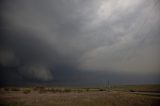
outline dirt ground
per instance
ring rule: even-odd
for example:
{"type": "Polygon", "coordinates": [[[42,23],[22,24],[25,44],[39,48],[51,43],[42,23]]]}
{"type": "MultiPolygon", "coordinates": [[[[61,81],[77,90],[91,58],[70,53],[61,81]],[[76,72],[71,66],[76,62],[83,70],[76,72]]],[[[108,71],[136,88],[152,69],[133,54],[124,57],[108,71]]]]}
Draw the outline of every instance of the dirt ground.
{"type": "Polygon", "coordinates": [[[129,92],[115,91],[101,91],[83,92],[59,92],[55,93],[51,92],[41,92],[33,91],[26,93],[22,91],[2,91],[0,95],[0,106],[158,106],[160,103],[160,97],[156,96],[140,95],[129,92]]]}

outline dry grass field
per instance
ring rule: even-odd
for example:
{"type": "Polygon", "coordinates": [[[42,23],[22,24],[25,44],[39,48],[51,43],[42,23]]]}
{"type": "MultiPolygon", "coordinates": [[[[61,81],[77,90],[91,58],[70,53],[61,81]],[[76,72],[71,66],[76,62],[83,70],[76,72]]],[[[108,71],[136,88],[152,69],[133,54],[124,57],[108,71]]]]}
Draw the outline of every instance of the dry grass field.
{"type": "Polygon", "coordinates": [[[148,91],[154,89],[159,90],[159,85],[158,87],[152,86],[154,87],[148,86],[142,86],[144,87],[136,86],[129,86],[123,87],[125,86],[121,87],[115,87],[109,90],[100,88],[48,88],[44,87],[24,88],[1,88],[0,94],[0,106],[159,106],[160,102],[160,96],[146,95],[137,94],[132,92],[132,91],[139,90],[144,90],[146,89],[148,91]]]}

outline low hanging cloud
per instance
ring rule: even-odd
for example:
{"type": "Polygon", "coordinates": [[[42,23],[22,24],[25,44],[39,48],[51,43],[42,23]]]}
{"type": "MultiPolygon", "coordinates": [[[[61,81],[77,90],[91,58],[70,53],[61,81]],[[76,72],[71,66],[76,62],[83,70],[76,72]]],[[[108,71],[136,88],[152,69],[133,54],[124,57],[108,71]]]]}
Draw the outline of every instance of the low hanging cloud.
{"type": "Polygon", "coordinates": [[[6,49],[0,49],[0,64],[3,66],[11,66],[18,65],[18,60],[14,53],[10,50],[6,49]]]}
{"type": "Polygon", "coordinates": [[[71,78],[75,78],[76,73],[87,72],[92,73],[105,73],[106,76],[109,73],[128,73],[145,75],[149,75],[151,73],[157,75],[159,71],[160,62],[159,57],[160,51],[159,47],[160,43],[159,29],[160,25],[159,2],[158,0],[152,0],[148,1],[144,0],[87,0],[45,0],[16,0],[14,1],[6,0],[1,3],[1,23],[0,30],[1,34],[0,39],[0,46],[6,50],[0,52],[0,60],[1,68],[6,75],[13,75],[7,70],[15,70],[15,74],[24,78],[33,78],[46,81],[53,81],[56,76],[52,73],[58,73],[59,79],[71,78]],[[17,65],[7,65],[13,63],[17,65]]]}
{"type": "Polygon", "coordinates": [[[29,77],[33,79],[33,78],[37,80],[47,81],[52,80],[53,77],[51,72],[50,71],[50,70],[45,67],[41,65],[40,66],[38,65],[32,65],[28,66],[24,66],[20,68],[20,70],[21,74],[27,77],[29,77]]]}

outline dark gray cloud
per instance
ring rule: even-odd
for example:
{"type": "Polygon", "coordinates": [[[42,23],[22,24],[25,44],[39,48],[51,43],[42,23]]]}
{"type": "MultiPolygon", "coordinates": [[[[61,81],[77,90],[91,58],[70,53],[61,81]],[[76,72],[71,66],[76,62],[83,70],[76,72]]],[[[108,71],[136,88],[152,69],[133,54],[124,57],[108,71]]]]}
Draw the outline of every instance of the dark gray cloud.
{"type": "Polygon", "coordinates": [[[160,51],[159,47],[160,43],[159,29],[160,25],[159,2],[158,0],[151,0],[149,1],[141,0],[86,0],[44,0],[6,0],[1,3],[1,22],[0,30],[1,34],[0,39],[0,65],[2,78],[1,83],[5,84],[6,83],[35,83],[39,82],[61,84],[82,84],[86,83],[99,84],[103,83],[105,79],[110,79],[115,83],[134,83],[138,80],[142,83],[151,83],[158,82],[157,75],[158,73],[159,75],[160,63],[159,57],[160,51]],[[139,76],[139,78],[134,78],[135,76],[139,76]]]}

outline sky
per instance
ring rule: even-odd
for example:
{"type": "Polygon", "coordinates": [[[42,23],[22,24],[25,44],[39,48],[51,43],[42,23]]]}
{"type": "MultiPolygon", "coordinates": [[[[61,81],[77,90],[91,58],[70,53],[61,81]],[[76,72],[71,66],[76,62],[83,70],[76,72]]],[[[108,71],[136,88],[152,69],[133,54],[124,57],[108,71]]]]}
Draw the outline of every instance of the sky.
{"type": "Polygon", "coordinates": [[[46,84],[68,86],[77,86],[104,85],[107,80],[109,80],[111,84],[135,84],[156,83],[160,83],[159,74],[160,76],[160,47],[159,49],[160,41],[160,12],[159,14],[160,4],[159,0],[3,0],[0,4],[0,13],[1,11],[0,20],[0,85],[23,85],[46,84]]]}

